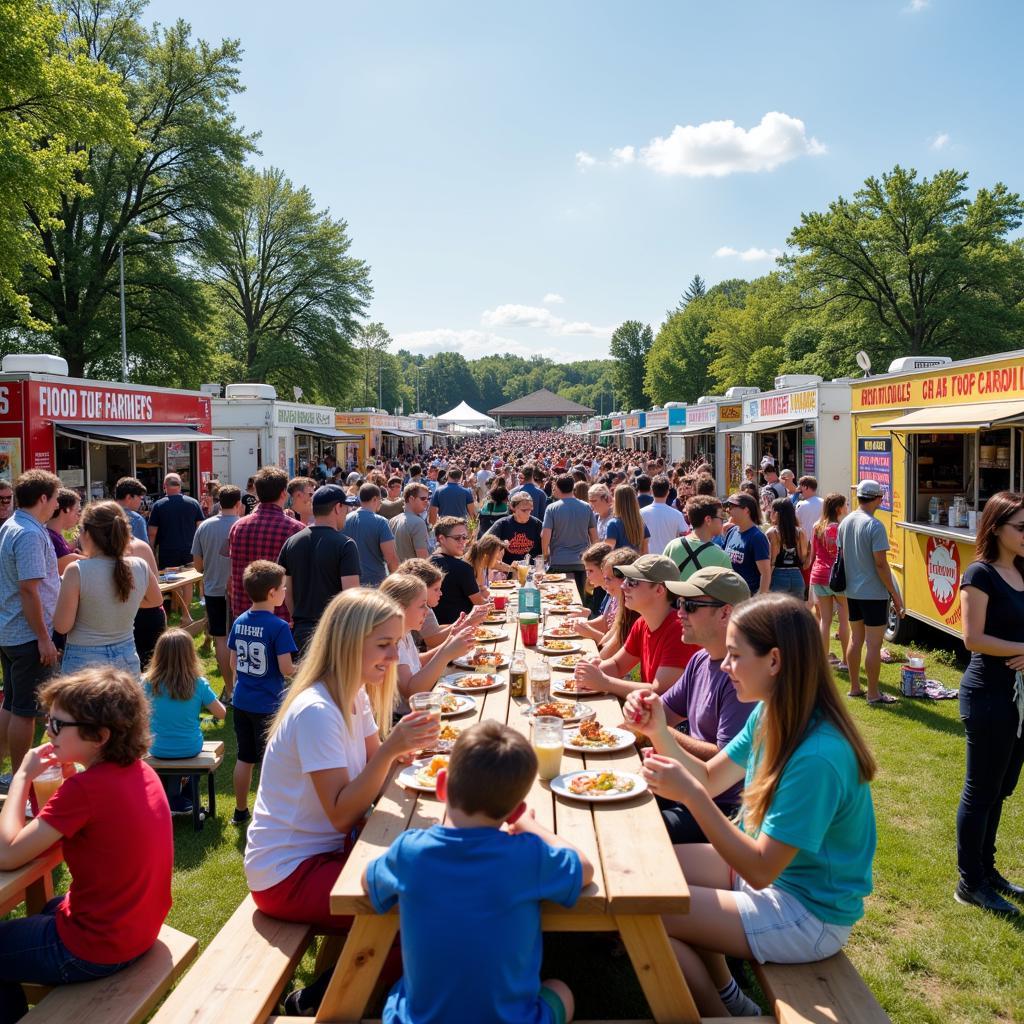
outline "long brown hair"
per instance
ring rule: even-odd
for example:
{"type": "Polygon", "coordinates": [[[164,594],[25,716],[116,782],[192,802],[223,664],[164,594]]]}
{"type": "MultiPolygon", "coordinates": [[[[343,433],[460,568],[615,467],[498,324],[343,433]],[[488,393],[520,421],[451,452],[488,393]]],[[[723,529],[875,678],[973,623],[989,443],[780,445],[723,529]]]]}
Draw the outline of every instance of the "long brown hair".
{"type": "MultiPolygon", "coordinates": [[[[987,500],[978,527],[976,542],[976,559],[988,563],[993,563],[998,559],[999,551],[998,530],[1017,512],[1024,508],[1024,494],[1007,491],[1000,491],[987,500]]],[[[1024,558],[1018,556],[1013,560],[1017,569],[1024,575],[1024,558]]]]}
{"type": "Polygon", "coordinates": [[[120,602],[126,602],[135,586],[131,567],[125,557],[131,538],[131,528],[122,507],[112,501],[102,501],[89,504],[83,512],[79,529],[88,535],[102,555],[114,559],[113,580],[116,593],[120,602]]]}
{"type": "MultiPolygon", "coordinates": [[[[626,607],[624,600],[620,594],[617,601],[615,617],[611,628],[620,647],[623,645],[634,623],[638,617],[638,613],[626,607]]],[[[610,570],[617,566],[633,564],[639,556],[638,551],[632,548],[616,548],[609,553],[602,563],[602,570],[610,570]]]]}
{"type": "Polygon", "coordinates": [[[778,518],[776,526],[782,548],[787,549],[796,549],[798,545],[798,527],[793,504],[788,498],[778,498],[771,503],[771,509],[778,518]]]}
{"type": "Polygon", "coordinates": [[[173,700],[189,700],[193,696],[197,679],[201,677],[203,670],[191,636],[183,629],[167,629],[158,639],[150,662],[142,678],[150,687],[154,695],[158,696],[165,692],[173,700]]]}
{"type": "Polygon", "coordinates": [[[496,535],[488,533],[470,543],[462,559],[472,566],[475,575],[480,576],[485,568],[489,566],[494,554],[499,550],[503,553],[507,548],[506,544],[496,535]]]}
{"type": "Polygon", "coordinates": [[[814,535],[823,543],[828,526],[839,523],[840,513],[847,503],[846,495],[838,492],[832,492],[824,497],[820,517],[814,526],[814,535]]]}
{"type": "Polygon", "coordinates": [[[735,607],[730,621],[759,656],[767,655],[773,648],[778,648],[781,666],[771,698],[765,702],[754,738],[752,755],[756,765],[754,776],[744,789],[742,813],[745,829],[750,835],[759,829],[770,806],[787,763],[810,729],[823,721],[831,723],[851,746],[858,763],[860,781],[869,783],[876,773],[876,762],[837,691],[828,663],[818,624],[806,606],[789,595],[769,593],[752,598],[735,607]]]}
{"type": "Polygon", "coordinates": [[[615,488],[613,506],[614,515],[622,521],[628,543],[639,552],[642,546],[644,538],[644,526],[636,493],[633,487],[628,484],[620,484],[615,488]]]}

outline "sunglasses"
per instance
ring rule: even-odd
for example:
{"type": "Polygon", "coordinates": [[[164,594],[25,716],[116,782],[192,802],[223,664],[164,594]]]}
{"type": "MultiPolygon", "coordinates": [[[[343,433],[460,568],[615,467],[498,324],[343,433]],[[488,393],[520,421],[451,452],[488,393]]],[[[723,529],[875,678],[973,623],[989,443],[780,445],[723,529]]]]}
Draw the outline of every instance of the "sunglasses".
{"type": "Polygon", "coordinates": [[[634,589],[642,584],[649,584],[652,582],[629,577],[621,576],[623,588],[634,589]]]}
{"type": "Polygon", "coordinates": [[[11,504],[13,500],[13,496],[8,496],[6,497],[0,496],[0,504],[11,504]]]}
{"type": "Polygon", "coordinates": [[[688,615],[692,615],[701,608],[717,608],[724,607],[724,602],[714,601],[703,601],[695,599],[685,599],[680,602],[682,607],[688,615]]]}
{"type": "Polygon", "coordinates": [[[449,539],[453,541],[462,542],[468,541],[468,534],[466,535],[449,535],[449,539]]]}
{"type": "Polygon", "coordinates": [[[47,719],[47,729],[52,736],[57,737],[63,729],[70,726],[81,727],[93,727],[95,723],[89,723],[64,720],[55,717],[51,715],[47,719]]]}

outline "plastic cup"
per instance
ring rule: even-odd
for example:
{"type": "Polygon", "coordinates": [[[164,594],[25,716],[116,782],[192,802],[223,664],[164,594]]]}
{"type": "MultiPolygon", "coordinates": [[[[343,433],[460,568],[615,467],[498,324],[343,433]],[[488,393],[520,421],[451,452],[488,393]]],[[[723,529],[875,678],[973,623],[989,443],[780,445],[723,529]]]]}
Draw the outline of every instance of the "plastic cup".
{"type": "Polygon", "coordinates": [[[43,808],[52,796],[59,788],[63,781],[63,774],[62,769],[60,765],[48,767],[33,780],[33,787],[39,809],[43,808]]]}
{"type": "Polygon", "coordinates": [[[549,781],[561,774],[561,764],[564,747],[564,724],[561,718],[550,716],[542,716],[533,719],[533,728],[532,745],[538,760],[538,775],[541,780],[549,781]]]}
{"type": "Polygon", "coordinates": [[[412,694],[409,701],[412,712],[425,711],[440,723],[443,694],[437,691],[426,692],[412,694]]]}
{"type": "Polygon", "coordinates": [[[530,681],[530,700],[534,705],[543,703],[550,700],[551,670],[546,660],[542,660],[531,667],[529,675],[530,681]]]}
{"type": "Polygon", "coordinates": [[[522,614],[519,619],[520,627],[520,635],[524,646],[535,646],[538,641],[538,637],[539,617],[533,614],[522,614]]]}
{"type": "Polygon", "coordinates": [[[497,611],[504,611],[507,604],[507,595],[494,595],[492,599],[494,608],[497,611]]]}
{"type": "Polygon", "coordinates": [[[529,565],[521,563],[516,563],[516,569],[518,580],[520,586],[525,586],[529,573],[529,565]]]}

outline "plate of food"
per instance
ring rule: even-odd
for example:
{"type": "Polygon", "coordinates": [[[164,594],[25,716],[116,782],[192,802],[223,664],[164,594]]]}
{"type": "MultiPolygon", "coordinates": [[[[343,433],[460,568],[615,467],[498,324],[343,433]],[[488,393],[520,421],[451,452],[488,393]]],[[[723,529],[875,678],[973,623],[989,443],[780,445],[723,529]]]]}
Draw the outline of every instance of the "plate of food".
{"type": "Polygon", "coordinates": [[[581,651],[581,645],[570,640],[554,639],[545,639],[535,647],[540,653],[551,655],[565,655],[581,651]]]}
{"type": "Polygon", "coordinates": [[[507,618],[504,612],[494,613],[489,615],[483,620],[485,625],[505,625],[507,622],[507,618]]]}
{"type": "Polygon", "coordinates": [[[479,627],[475,630],[474,637],[475,643],[490,643],[503,641],[509,639],[508,635],[505,631],[484,627],[479,627]]]}
{"type": "Polygon", "coordinates": [[[447,755],[438,754],[431,757],[417,760],[403,770],[399,775],[397,780],[404,788],[431,793],[436,792],[437,776],[440,770],[447,768],[449,760],[447,755]]]}
{"type": "Polygon", "coordinates": [[[563,625],[554,627],[545,631],[544,638],[567,639],[578,639],[582,637],[576,630],[574,626],[570,624],[563,625]]]}
{"type": "Polygon", "coordinates": [[[567,773],[558,776],[550,782],[551,790],[560,796],[597,803],[612,802],[631,799],[647,790],[647,784],[639,774],[627,772],[599,771],[587,770],[567,773]]]}
{"type": "Polygon", "coordinates": [[[442,678],[441,684],[451,690],[462,692],[483,692],[497,688],[504,683],[504,677],[489,673],[477,672],[464,672],[449,675],[442,678]]]}
{"type": "Polygon", "coordinates": [[[559,615],[573,614],[578,615],[585,615],[586,611],[582,606],[570,604],[554,604],[547,608],[548,614],[559,615]]]}
{"type": "Polygon", "coordinates": [[[447,693],[442,697],[441,713],[442,717],[448,717],[457,716],[468,712],[476,708],[476,702],[474,698],[461,694],[447,693]]]}
{"type": "Polygon", "coordinates": [[[491,589],[513,589],[516,585],[512,580],[494,580],[489,583],[488,588],[491,589]]]}
{"type": "Polygon", "coordinates": [[[507,667],[509,663],[508,658],[499,652],[480,647],[469,654],[453,660],[453,664],[462,668],[484,670],[488,671],[507,667]]]}
{"type": "Polygon", "coordinates": [[[603,752],[610,753],[629,749],[635,745],[636,736],[627,730],[616,728],[604,728],[595,720],[588,720],[580,723],[578,727],[566,727],[564,741],[565,749],[584,753],[603,752]]]}
{"type": "Polygon", "coordinates": [[[564,696],[575,697],[579,695],[596,695],[600,692],[591,688],[586,686],[582,686],[572,677],[553,680],[551,687],[552,692],[564,696]]]}
{"type": "Polygon", "coordinates": [[[564,722],[571,724],[579,722],[585,719],[593,718],[596,714],[595,709],[586,704],[573,701],[550,700],[531,705],[527,713],[533,717],[541,717],[546,716],[562,718],[564,722]]]}
{"type": "Polygon", "coordinates": [[[429,747],[419,751],[420,758],[436,754],[450,754],[455,741],[461,733],[461,728],[444,721],[441,726],[437,740],[429,747]]]}
{"type": "Polygon", "coordinates": [[[540,578],[540,582],[545,583],[553,583],[566,581],[566,573],[545,573],[540,578]]]}
{"type": "MultiPolygon", "coordinates": [[[[582,660],[588,656],[584,653],[569,653],[551,662],[551,667],[556,670],[566,672],[573,672],[577,664],[582,660]]],[[[562,687],[567,687],[576,685],[574,680],[570,679],[553,684],[562,687]]],[[[571,692],[576,692],[574,688],[571,692]]]]}

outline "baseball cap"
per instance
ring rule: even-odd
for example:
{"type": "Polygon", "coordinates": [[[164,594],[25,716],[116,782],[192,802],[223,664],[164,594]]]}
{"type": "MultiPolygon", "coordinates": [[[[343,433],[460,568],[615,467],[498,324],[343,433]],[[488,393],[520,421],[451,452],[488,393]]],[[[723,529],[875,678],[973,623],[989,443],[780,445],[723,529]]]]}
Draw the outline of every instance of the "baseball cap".
{"type": "Polygon", "coordinates": [[[680,574],[678,566],[670,559],[664,556],[647,554],[639,557],[633,563],[614,567],[613,572],[618,576],[641,580],[653,583],[666,583],[670,581],[678,582],[680,574]]]}
{"type": "Polygon", "coordinates": [[[340,503],[346,503],[347,495],[341,486],[330,484],[321,486],[315,490],[312,500],[314,511],[318,508],[331,508],[340,503]]]}
{"type": "Polygon", "coordinates": [[[876,498],[883,496],[883,489],[878,481],[871,479],[864,479],[857,484],[856,494],[858,498],[876,498]]]}
{"type": "Polygon", "coordinates": [[[723,503],[723,507],[736,506],[745,508],[754,515],[758,507],[757,502],[752,495],[741,492],[730,495],[723,503]]]}
{"type": "Polygon", "coordinates": [[[751,594],[749,587],[745,580],[733,570],[720,566],[712,566],[699,569],[685,581],[667,582],[666,587],[671,593],[687,598],[707,597],[729,605],[735,605],[750,598],[751,594]]]}

